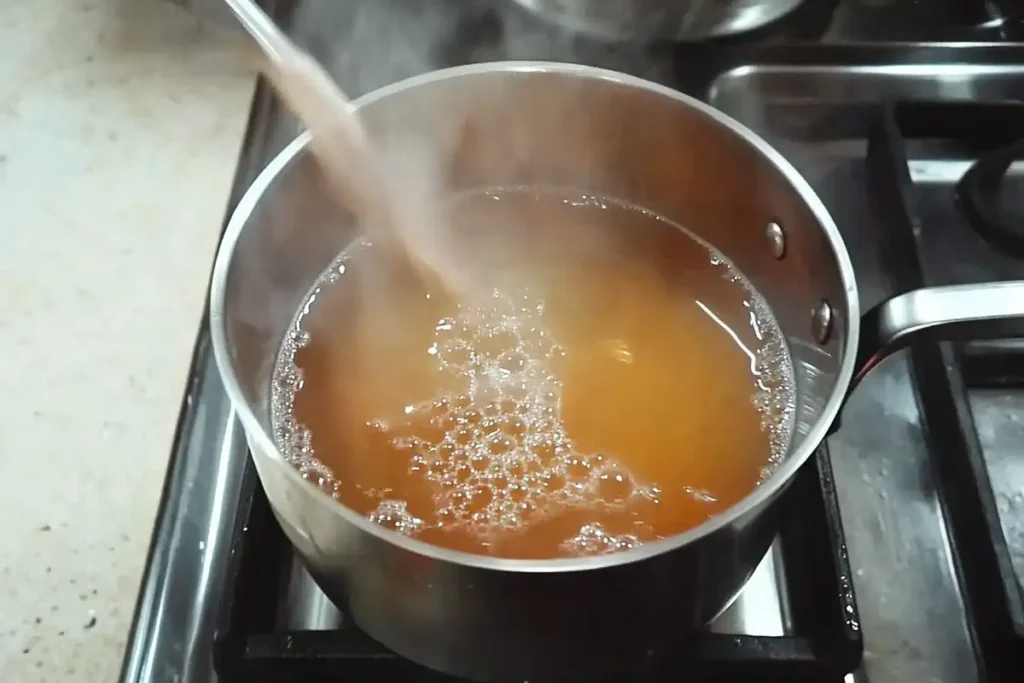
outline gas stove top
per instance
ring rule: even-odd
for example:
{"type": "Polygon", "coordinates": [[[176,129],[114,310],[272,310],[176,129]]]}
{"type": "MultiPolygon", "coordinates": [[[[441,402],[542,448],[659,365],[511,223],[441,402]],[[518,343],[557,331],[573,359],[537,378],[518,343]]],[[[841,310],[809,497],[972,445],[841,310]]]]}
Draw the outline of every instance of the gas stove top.
{"type": "MultiPolygon", "coordinates": [[[[1014,42],[1020,28],[1011,2],[814,1],[765,33],[712,44],[606,45],[570,36],[504,3],[391,0],[370,3],[309,1],[276,4],[278,19],[329,66],[343,87],[355,95],[431,68],[492,59],[522,58],[577,61],[645,76],[700,97],[755,129],[794,163],[818,192],[844,236],[854,263],[864,308],[901,291],[927,285],[1024,278],[1024,179],[1013,161],[1024,154],[1024,46],[1014,42]]],[[[782,534],[734,605],[685,651],[631,678],[643,680],[790,681],[1024,681],[1024,457],[1024,344],[966,342],[922,343],[884,363],[863,382],[845,407],[840,427],[802,473],[790,492],[782,534]]],[[[399,658],[365,636],[316,588],[275,525],[215,368],[204,320],[125,662],[122,682],[448,680],[399,658]]],[[[272,156],[296,135],[297,125],[262,84],[257,91],[230,207],[272,156]]]]}

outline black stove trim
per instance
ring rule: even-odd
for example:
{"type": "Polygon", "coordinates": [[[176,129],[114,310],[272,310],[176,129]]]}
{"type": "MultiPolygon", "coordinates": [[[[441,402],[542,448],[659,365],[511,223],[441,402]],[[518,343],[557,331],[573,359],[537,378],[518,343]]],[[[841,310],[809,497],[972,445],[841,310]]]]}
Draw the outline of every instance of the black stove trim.
{"type": "MultiPolygon", "coordinates": [[[[659,681],[677,678],[682,670],[691,681],[839,682],[858,666],[864,649],[828,449],[823,446],[800,472],[783,499],[785,524],[780,535],[790,605],[789,614],[794,632],[809,635],[776,637],[703,633],[689,640],[685,651],[668,661],[630,676],[630,680],[659,681]]],[[[288,577],[292,549],[276,523],[251,460],[246,467],[221,605],[214,640],[214,664],[222,683],[263,683],[300,680],[309,682],[362,679],[451,682],[457,680],[416,665],[386,650],[345,619],[339,629],[327,631],[288,631],[275,628],[280,613],[279,594],[288,577]]]]}
{"type": "MultiPolygon", "coordinates": [[[[998,343],[974,344],[970,363],[963,363],[964,349],[951,343],[919,343],[909,349],[910,370],[932,460],[936,468],[946,523],[951,535],[952,553],[983,680],[1017,682],[1024,679],[1024,594],[1014,571],[966,391],[968,384],[967,367],[973,372],[996,371],[994,378],[979,377],[976,383],[997,385],[1007,379],[992,358],[985,358],[986,350],[1006,355],[1011,352],[998,343]]],[[[921,256],[920,231],[913,230],[920,220],[904,142],[915,137],[946,138],[972,141],[982,148],[1005,144],[1006,127],[978,127],[978,123],[1006,113],[999,108],[1017,109],[1021,104],[916,101],[885,103],[869,135],[867,158],[869,200],[880,219],[888,243],[880,245],[895,291],[906,291],[929,285],[921,256]]]]}

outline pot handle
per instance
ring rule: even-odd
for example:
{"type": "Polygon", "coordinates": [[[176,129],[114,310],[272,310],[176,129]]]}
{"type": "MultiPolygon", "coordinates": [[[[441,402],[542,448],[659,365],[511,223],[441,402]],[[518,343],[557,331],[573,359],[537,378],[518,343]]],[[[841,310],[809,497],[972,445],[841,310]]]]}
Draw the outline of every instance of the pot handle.
{"type": "Polygon", "coordinates": [[[865,313],[861,321],[861,333],[851,391],[875,367],[890,354],[922,339],[945,341],[960,339],[1000,339],[1024,336],[1024,280],[993,283],[931,287],[914,290],[888,299],[865,313]]]}

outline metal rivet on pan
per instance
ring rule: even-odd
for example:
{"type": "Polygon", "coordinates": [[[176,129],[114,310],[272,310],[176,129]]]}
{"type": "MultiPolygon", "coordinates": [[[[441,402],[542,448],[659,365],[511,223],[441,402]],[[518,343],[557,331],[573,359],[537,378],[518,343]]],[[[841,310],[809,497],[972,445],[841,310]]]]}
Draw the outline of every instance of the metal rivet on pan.
{"type": "Polygon", "coordinates": [[[827,343],[831,336],[833,328],[833,312],[831,306],[826,300],[823,300],[812,309],[812,332],[816,341],[819,345],[823,345],[827,343]]]}
{"type": "Polygon", "coordinates": [[[786,249],[786,239],[784,231],[782,227],[779,223],[773,221],[768,223],[765,227],[764,233],[772,254],[776,260],[780,260],[784,257],[786,249]]]}

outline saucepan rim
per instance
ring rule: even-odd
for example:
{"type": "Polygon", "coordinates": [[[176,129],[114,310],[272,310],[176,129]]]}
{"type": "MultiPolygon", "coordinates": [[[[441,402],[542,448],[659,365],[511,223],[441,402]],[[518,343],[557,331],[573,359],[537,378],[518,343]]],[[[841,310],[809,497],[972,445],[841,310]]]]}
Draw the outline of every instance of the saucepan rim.
{"type": "Polygon", "coordinates": [[[844,349],[835,386],[822,411],[797,448],[791,451],[771,476],[740,501],[696,527],[679,534],[624,551],[589,557],[530,560],[493,557],[451,550],[402,535],[370,521],[303,479],[297,469],[286,460],[250,407],[234,370],[226,341],[225,310],[226,287],[238,239],[270,185],[306,147],[310,137],[308,132],[300,135],[275,156],[247,190],[230,217],[218,250],[211,282],[210,305],[210,329],[215,358],[225,389],[249,438],[266,456],[278,460],[284,474],[346,521],[370,535],[424,557],[479,569],[527,573],[546,573],[594,570],[637,562],[675,550],[723,528],[765,503],[781,489],[819,446],[840,409],[854,371],[860,328],[860,308],[852,264],[841,236],[826,208],[808,183],[780,153],[750,129],[704,102],[660,84],[614,71],[570,63],[534,61],[497,61],[442,69],[415,76],[368,93],[352,102],[356,108],[364,107],[407,90],[457,78],[495,73],[545,73],[580,79],[605,80],[624,86],[645,90],[688,106],[746,140],[782,174],[804,201],[828,239],[844,287],[846,299],[844,349]]]}

